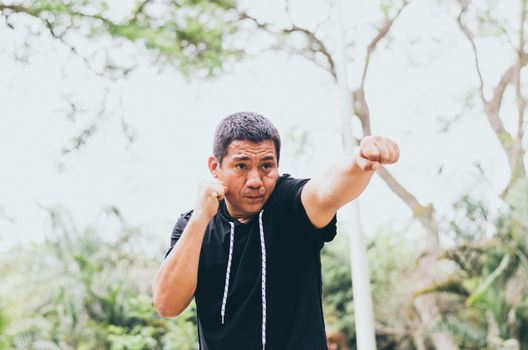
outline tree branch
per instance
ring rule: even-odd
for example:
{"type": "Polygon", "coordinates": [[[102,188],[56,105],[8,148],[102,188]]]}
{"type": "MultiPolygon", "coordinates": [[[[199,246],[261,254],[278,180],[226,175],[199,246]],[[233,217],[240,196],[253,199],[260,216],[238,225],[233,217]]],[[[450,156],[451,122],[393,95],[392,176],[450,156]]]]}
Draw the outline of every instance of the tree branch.
{"type": "Polygon", "coordinates": [[[291,28],[274,29],[272,24],[261,22],[244,11],[239,13],[239,20],[249,20],[255,23],[258,28],[277,35],[283,34],[300,33],[304,34],[311,45],[306,49],[314,53],[319,53],[323,55],[327,61],[328,67],[324,67],[336,80],[337,78],[335,70],[335,63],[331,55],[323,41],[317,37],[315,33],[309,30],[296,25],[292,23],[291,28]]]}
{"type": "Polygon", "coordinates": [[[420,204],[416,197],[412,194],[400,184],[384,166],[381,166],[377,171],[377,173],[392,191],[394,193],[406,204],[413,214],[414,218],[418,219],[427,231],[428,233],[426,252],[434,252],[439,248],[438,233],[438,227],[434,218],[434,208],[432,204],[426,205],[420,204]]]}
{"type": "Polygon", "coordinates": [[[511,135],[506,130],[499,116],[503,96],[508,85],[513,81],[519,63],[515,63],[506,70],[499,81],[494,90],[492,98],[489,101],[483,100],[485,104],[485,109],[490,125],[501,142],[501,144],[504,144],[504,139],[511,139],[511,135]]]}
{"type": "Polygon", "coordinates": [[[36,15],[34,11],[26,7],[20,5],[8,4],[1,4],[0,2],[0,12],[4,12],[5,11],[11,13],[21,13],[23,12],[34,16],[36,15]]]}
{"type": "Polygon", "coordinates": [[[468,8],[467,3],[463,0],[458,0],[461,7],[461,11],[457,17],[457,22],[461,30],[469,42],[472,48],[474,59],[475,66],[476,68],[480,86],[479,85],[480,95],[482,100],[486,105],[487,101],[484,92],[484,84],[483,77],[481,71],[478,54],[473,34],[466,25],[462,22],[462,16],[467,12],[468,8]]]}
{"type": "Polygon", "coordinates": [[[461,9],[457,19],[458,24],[464,35],[471,45],[480,86],[480,95],[488,121],[507,156],[509,162],[511,174],[510,182],[501,194],[503,198],[514,181],[518,176],[522,176],[526,171],[523,160],[524,152],[522,148],[522,142],[524,134],[524,114],[526,110],[526,101],[523,96],[521,90],[521,71],[528,63],[527,53],[524,48],[525,42],[526,0],[521,1],[522,7],[520,15],[520,20],[519,41],[517,51],[517,61],[505,70],[494,89],[491,98],[487,99],[484,92],[484,79],[481,71],[475,37],[467,25],[463,23],[462,17],[468,10],[468,3],[462,0],[458,0],[461,9]],[[509,84],[513,85],[516,94],[518,118],[517,133],[515,140],[512,134],[505,129],[500,113],[503,98],[506,90],[509,84]]]}
{"type": "Polygon", "coordinates": [[[386,18],[384,24],[378,31],[377,35],[370,42],[367,47],[367,51],[365,60],[365,64],[363,70],[361,82],[361,87],[363,90],[365,82],[371,56],[380,41],[387,35],[395,21],[399,16],[405,7],[409,4],[409,0],[404,0],[394,16],[391,18],[386,18]]]}
{"type": "Polygon", "coordinates": [[[409,3],[409,1],[404,0],[394,16],[391,18],[386,18],[383,26],[379,29],[377,33],[367,46],[365,61],[362,74],[361,83],[360,85],[352,94],[354,114],[358,117],[361,123],[364,136],[371,135],[370,114],[369,108],[365,96],[364,86],[370,62],[370,59],[379,42],[388,34],[394,23],[404,9],[409,3]]]}
{"type": "MultiPolygon", "coordinates": [[[[80,55],[76,47],[68,42],[65,38],[68,28],[61,33],[57,33],[55,27],[56,23],[54,23],[45,17],[40,15],[46,10],[42,9],[25,7],[20,5],[8,5],[0,3],[0,12],[9,14],[14,13],[26,14],[41,21],[52,37],[57,40],[69,49],[71,53],[80,58],[89,70],[96,74],[96,75],[103,76],[105,72],[101,72],[94,69],[90,61],[87,57],[80,55]]],[[[73,17],[94,19],[102,21],[109,30],[119,25],[100,15],[94,15],[76,11],[70,10],[66,13],[73,17]]],[[[126,67],[122,67],[122,72],[126,73],[130,68],[126,67]]]]}
{"type": "MultiPolygon", "coordinates": [[[[515,84],[518,109],[517,137],[516,140],[522,141],[524,133],[524,120],[526,108],[526,100],[523,95],[521,89],[522,84],[521,81],[521,68],[520,65],[516,71],[515,84]]],[[[518,47],[518,62],[521,62],[526,59],[527,54],[525,50],[525,46],[526,42],[525,37],[525,25],[527,14],[527,0],[522,0],[522,7],[520,19],[520,31],[518,47]]]]}
{"type": "Polygon", "coordinates": [[[0,219],[4,219],[8,222],[12,224],[16,223],[15,222],[15,219],[6,212],[4,208],[0,205],[0,219]]]}
{"type": "Polygon", "coordinates": [[[143,13],[145,6],[153,0],[143,0],[139,5],[134,12],[133,16],[132,21],[136,20],[138,16],[142,13],[143,13]]]}

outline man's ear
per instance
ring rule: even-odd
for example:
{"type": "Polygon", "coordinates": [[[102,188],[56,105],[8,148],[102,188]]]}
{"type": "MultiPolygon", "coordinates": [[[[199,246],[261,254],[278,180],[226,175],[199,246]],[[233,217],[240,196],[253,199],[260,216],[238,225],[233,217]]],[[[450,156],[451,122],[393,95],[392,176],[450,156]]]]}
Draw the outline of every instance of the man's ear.
{"type": "Polygon", "coordinates": [[[218,171],[220,167],[220,163],[216,157],[211,155],[208,159],[208,167],[212,176],[215,178],[218,178],[218,171]]]}

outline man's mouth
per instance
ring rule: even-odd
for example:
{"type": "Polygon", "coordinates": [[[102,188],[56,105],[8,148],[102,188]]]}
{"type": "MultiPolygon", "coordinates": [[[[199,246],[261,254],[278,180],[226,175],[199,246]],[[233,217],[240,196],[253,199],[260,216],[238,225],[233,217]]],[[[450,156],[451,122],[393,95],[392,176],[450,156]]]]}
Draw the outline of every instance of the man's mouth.
{"type": "Polygon", "coordinates": [[[263,200],[264,198],[263,194],[258,196],[246,196],[244,197],[250,201],[254,201],[257,202],[263,200]]]}

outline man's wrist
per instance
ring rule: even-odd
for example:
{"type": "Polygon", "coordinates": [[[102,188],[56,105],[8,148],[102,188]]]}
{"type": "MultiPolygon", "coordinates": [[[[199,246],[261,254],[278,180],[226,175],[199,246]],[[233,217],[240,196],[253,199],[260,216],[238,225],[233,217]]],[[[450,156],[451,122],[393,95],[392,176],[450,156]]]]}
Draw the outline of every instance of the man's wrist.
{"type": "Polygon", "coordinates": [[[189,223],[191,223],[197,225],[204,226],[204,227],[208,224],[211,219],[204,215],[198,212],[194,212],[189,221],[189,223]]]}
{"type": "Polygon", "coordinates": [[[356,153],[352,158],[352,161],[349,168],[349,173],[351,174],[360,175],[364,175],[369,174],[367,175],[372,175],[377,171],[374,169],[370,168],[366,169],[364,165],[363,168],[360,163],[362,158],[360,154],[356,153]]]}

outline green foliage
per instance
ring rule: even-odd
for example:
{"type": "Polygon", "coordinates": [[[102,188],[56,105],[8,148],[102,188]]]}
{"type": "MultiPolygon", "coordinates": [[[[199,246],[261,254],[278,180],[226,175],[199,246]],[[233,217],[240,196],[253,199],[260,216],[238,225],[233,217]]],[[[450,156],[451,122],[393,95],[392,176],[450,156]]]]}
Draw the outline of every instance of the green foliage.
{"type": "Polygon", "coordinates": [[[3,303],[3,299],[0,298],[0,350],[7,349],[7,341],[5,333],[6,331],[9,326],[9,321],[5,306],[3,303]]]}
{"type": "Polygon", "coordinates": [[[154,349],[174,348],[183,349],[196,349],[196,326],[191,308],[173,321],[158,316],[152,305],[152,298],[149,292],[151,279],[160,263],[158,259],[147,258],[131,248],[141,239],[141,234],[133,229],[124,227],[118,239],[112,242],[104,240],[90,227],[79,233],[73,227],[66,225],[61,215],[53,213],[57,238],[43,243],[19,247],[1,257],[0,265],[10,272],[0,296],[11,307],[4,312],[15,315],[0,337],[0,344],[6,349],[61,349],[65,348],[82,349],[154,349]]]}
{"type": "Polygon", "coordinates": [[[445,330],[451,334],[457,339],[459,344],[462,349],[469,349],[473,348],[478,349],[483,349],[486,345],[486,333],[481,324],[474,324],[457,317],[448,316],[441,319],[433,329],[445,330]]]}
{"type": "Polygon", "coordinates": [[[470,295],[469,291],[465,287],[462,281],[454,279],[449,279],[443,282],[437,283],[414,293],[414,297],[424,294],[431,293],[441,293],[439,292],[451,293],[466,297],[470,295]]]}
{"type": "Polygon", "coordinates": [[[456,216],[449,223],[449,228],[452,232],[454,239],[459,242],[469,242],[478,241],[484,238],[489,224],[489,218],[490,214],[483,201],[475,199],[468,194],[463,194],[453,205],[453,211],[456,216]]]}
{"type": "MultiPolygon", "coordinates": [[[[405,316],[400,318],[394,315],[409,315],[408,300],[413,284],[401,283],[414,267],[417,256],[411,242],[407,241],[402,233],[397,233],[388,228],[384,228],[372,241],[368,249],[374,309],[378,326],[376,331],[378,349],[413,349],[412,342],[412,333],[409,329],[405,316]]],[[[327,245],[322,252],[323,280],[323,301],[327,328],[331,331],[340,331],[348,337],[350,347],[355,349],[355,329],[354,308],[351,284],[351,276],[346,233],[341,230],[335,241],[327,245]]]]}
{"type": "MultiPolygon", "coordinates": [[[[176,319],[169,320],[159,317],[153,308],[149,289],[151,280],[159,263],[159,258],[149,258],[141,248],[142,233],[124,224],[119,237],[111,241],[102,238],[102,234],[91,226],[79,232],[65,215],[51,211],[55,237],[41,244],[26,244],[0,255],[0,272],[4,276],[0,291],[0,349],[59,349],[70,348],[84,350],[174,349],[197,350],[195,309],[194,304],[176,319]]],[[[452,335],[461,349],[501,349],[512,344],[520,350],[528,350],[528,262],[524,239],[526,235],[525,216],[527,181],[523,178],[513,187],[508,199],[510,210],[493,219],[488,209],[478,207],[484,204],[466,195],[454,205],[455,214],[449,227],[458,226],[464,234],[455,241],[455,247],[445,251],[441,258],[450,262],[453,269],[449,279],[418,291],[414,290],[413,275],[419,257],[415,242],[404,234],[385,227],[372,239],[368,247],[378,346],[380,350],[416,350],[415,340],[438,330],[445,330],[452,335]],[[433,323],[422,325],[418,323],[413,304],[415,296],[427,293],[437,293],[442,317],[433,323]],[[495,227],[491,235],[478,235],[478,228],[495,227]]],[[[328,332],[338,331],[345,335],[351,349],[355,348],[355,325],[347,237],[343,231],[322,251],[323,281],[323,303],[328,332]]]]}
{"type": "Polygon", "coordinates": [[[528,177],[518,178],[508,193],[506,200],[511,209],[511,231],[513,240],[522,248],[524,252],[528,252],[528,177]]]}
{"type": "MultiPolygon", "coordinates": [[[[460,213],[454,218],[465,217],[464,226],[467,240],[460,240],[458,245],[444,253],[443,258],[455,263],[457,268],[449,280],[442,284],[432,286],[421,293],[448,293],[451,297],[449,306],[444,305],[443,317],[431,330],[440,328],[449,331],[463,348],[496,349],[510,347],[524,350],[528,349],[528,337],[526,331],[528,327],[527,309],[528,297],[528,257],[526,247],[526,215],[528,184],[527,178],[521,178],[512,188],[507,200],[510,210],[491,222],[496,230],[490,238],[476,235],[477,229],[484,227],[491,220],[483,203],[466,196],[454,205],[454,209],[460,213]]],[[[452,223],[450,227],[461,227],[459,223],[452,223]]]]}
{"type": "Polygon", "coordinates": [[[413,325],[414,319],[411,301],[411,293],[414,286],[412,282],[412,275],[419,257],[413,240],[407,238],[405,232],[398,232],[389,227],[382,227],[372,240],[368,252],[371,278],[374,309],[377,325],[376,329],[378,346],[381,349],[414,349],[413,342],[413,325]]]}
{"type": "MultiPolygon", "coordinates": [[[[80,35],[88,39],[105,37],[112,38],[117,45],[123,42],[130,42],[139,44],[155,55],[157,63],[174,65],[185,74],[196,72],[208,76],[220,72],[225,62],[240,55],[240,51],[226,44],[228,37],[235,33],[238,17],[232,14],[236,5],[234,1],[196,0],[169,1],[158,3],[147,1],[141,1],[133,8],[117,17],[107,1],[97,1],[73,0],[69,1],[55,0],[33,0],[24,2],[6,3],[0,2],[0,12],[7,15],[25,15],[41,21],[44,28],[48,30],[52,36],[69,43],[77,41],[80,35]]],[[[130,68],[115,62],[107,63],[107,69],[122,68],[125,72],[130,68]]]]}
{"type": "Polygon", "coordinates": [[[343,235],[335,237],[335,241],[328,245],[323,249],[321,258],[322,264],[324,308],[327,326],[331,329],[342,332],[352,338],[355,336],[354,308],[352,296],[350,265],[345,247],[346,237],[343,235]]]}

